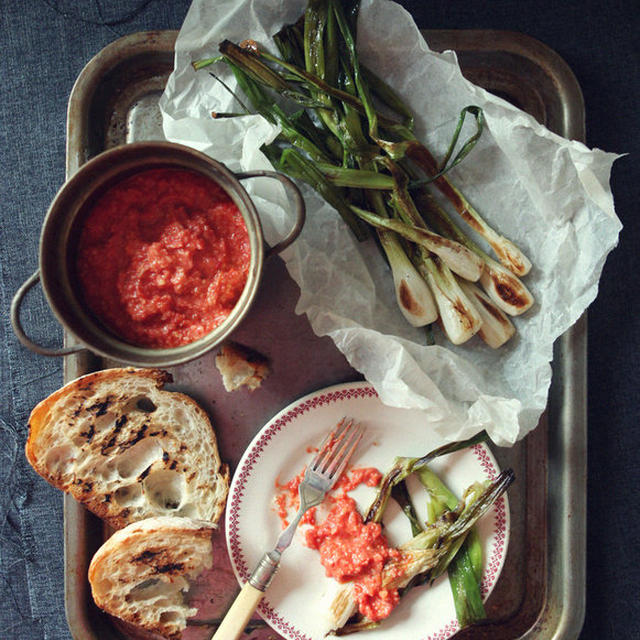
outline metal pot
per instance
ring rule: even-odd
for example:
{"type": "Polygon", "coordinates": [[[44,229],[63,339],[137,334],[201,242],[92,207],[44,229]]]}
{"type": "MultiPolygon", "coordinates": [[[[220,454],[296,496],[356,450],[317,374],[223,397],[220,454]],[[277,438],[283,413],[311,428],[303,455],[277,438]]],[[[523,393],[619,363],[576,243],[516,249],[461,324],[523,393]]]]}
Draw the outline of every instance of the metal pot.
{"type": "Polygon", "coordinates": [[[28,348],[40,354],[50,356],[64,356],[86,348],[98,354],[131,365],[164,367],[179,364],[200,356],[225,340],[246,316],[254,299],[261,280],[264,260],[288,247],[300,234],[305,218],[305,205],[300,191],[288,177],[274,171],[255,171],[235,174],[222,164],[191,148],[173,143],[152,141],[126,144],[106,151],[88,161],[63,186],[54,199],[45,218],[41,232],[39,252],[39,269],[17,290],[11,305],[11,321],[16,336],[28,348]],[[217,182],[227,193],[241,212],[249,234],[251,255],[247,281],[239,300],[226,320],[211,332],[196,341],[179,347],[162,349],[136,346],[125,341],[105,328],[90,312],[82,302],[73,275],[73,240],[85,214],[96,196],[125,177],[140,170],[171,167],[195,171],[217,182]],[[259,176],[274,178],[282,183],[292,196],[296,215],[294,226],[284,239],[269,249],[265,246],[261,224],[255,205],[239,181],[244,179],[259,176]],[[64,329],[78,340],[79,345],[58,349],[50,349],[37,344],[27,336],[20,322],[20,307],[26,292],[40,280],[51,309],[64,329]]]}

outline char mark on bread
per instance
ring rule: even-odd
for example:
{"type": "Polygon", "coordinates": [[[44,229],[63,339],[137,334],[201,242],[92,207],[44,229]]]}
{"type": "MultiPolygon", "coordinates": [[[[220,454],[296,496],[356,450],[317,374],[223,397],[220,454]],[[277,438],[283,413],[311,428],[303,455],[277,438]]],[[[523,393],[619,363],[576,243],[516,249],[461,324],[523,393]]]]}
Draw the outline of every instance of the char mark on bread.
{"type": "Polygon", "coordinates": [[[29,437],[25,448],[27,459],[36,471],[50,483],[73,496],[116,529],[148,517],[169,515],[191,517],[216,523],[221,516],[227,496],[229,477],[228,467],[220,461],[215,433],[208,417],[195,401],[184,394],[163,389],[164,384],[173,380],[168,372],[152,369],[120,368],[91,373],[66,385],[43,401],[32,411],[29,422],[29,437]]]}

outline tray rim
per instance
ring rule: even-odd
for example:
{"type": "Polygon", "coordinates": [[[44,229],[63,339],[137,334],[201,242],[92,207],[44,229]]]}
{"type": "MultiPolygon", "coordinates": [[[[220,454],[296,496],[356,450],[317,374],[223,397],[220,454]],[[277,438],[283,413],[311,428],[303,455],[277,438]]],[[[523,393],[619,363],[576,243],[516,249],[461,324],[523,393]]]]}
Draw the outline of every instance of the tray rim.
{"type": "MultiPolygon", "coordinates": [[[[586,598],[586,477],[587,424],[586,417],[587,315],[586,311],[578,322],[557,340],[554,348],[553,375],[550,393],[555,392],[559,409],[558,432],[549,435],[549,440],[571,442],[571,448],[560,447],[561,456],[549,464],[548,476],[564,478],[572,469],[578,472],[572,483],[565,484],[571,490],[565,494],[558,522],[547,522],[548,529],[553,529],[555,536],[547,536],[549,542],[546,585],[548,592],[538,619],[520,638],[545,638],[557,640],[578,637],[584,621],[586,598]],[[562,556],[563,543],[572,550],[571,559],[562,556]],[[566,352],[572,358],[563,358],[566,352]]],[[[567,63],[553,50],[535,38],[515,31],[474,29],[470,30],[442,30],[421,30],[431,48],[439,51],[438,43],[449,42],[455,45],[445,47],[454,51],[477,50],[492,52],[498,50],[522,56],[551,71],[563,107],[561,136],[585,142],[585,114],[583,97],[578,81],[567,63]]],[[[88,159],[89,151],[85,143],[89,125],[74,121],[74,114],[80,113],[105,73],[133,54],[172,54],[178,30],[136,32],[122,37],[107,45],[88,62],[77,77],[68,101],[67,120],[66,173],[67,179],[88,159]]],[[[64,495],[65,606],[69,628],[74,638],[98,638],[89,619],[89,607],[79,605],[89,597],[88,581],[78,565],[70,572],[71,559],[68,552],[80,544],[81,533],[78,526],[87,514],[73,499],[64,495]]],[[[83,352],[64,358],[63,375],[65,382],[96,368],[100,361],[89,353],[83,352]]],[[[65,334],[65,344],[73,344],[73,339],[65,334]]]]}

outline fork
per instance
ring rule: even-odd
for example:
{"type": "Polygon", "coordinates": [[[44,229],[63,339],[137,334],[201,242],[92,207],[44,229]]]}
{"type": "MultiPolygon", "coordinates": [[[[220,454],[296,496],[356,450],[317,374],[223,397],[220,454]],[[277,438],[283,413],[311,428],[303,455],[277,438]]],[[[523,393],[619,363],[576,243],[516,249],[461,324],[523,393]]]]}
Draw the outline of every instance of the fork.
{"type": "Polygon", "coordinates": [[[236,640],[242,633],[276,573],[283,552],[290,544],[298,524],[306,511],[322,502],[326,494],[337,482],[362,437],[364,428],[350,419],[343,418],[333,430],[323,440],[315,457],[307,468],[303,479],[299,486],[300,507],[290,524],[283,530],[278,538],[274,549],[264,554],[251,575],[236,598],[211,640],[236,640]]]}

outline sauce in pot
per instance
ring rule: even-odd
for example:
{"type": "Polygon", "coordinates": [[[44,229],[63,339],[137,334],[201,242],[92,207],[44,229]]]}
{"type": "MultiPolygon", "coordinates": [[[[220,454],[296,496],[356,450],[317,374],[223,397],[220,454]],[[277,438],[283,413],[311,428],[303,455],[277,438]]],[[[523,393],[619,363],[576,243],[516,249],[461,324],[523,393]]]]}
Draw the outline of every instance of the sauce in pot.
{"type": "Polygon", "coordinates": [[[105,192],[91,208],[80,232],[76,262],[76,271],[84,299],[91,311],[111,330],[126,340],[139,346],[159,348],[175,347],[195,341],[214,329],[225,320],[237,302],[246,283],[250,259],[249,235],[241,213],[226,192],[214,181],[195,172],[170,167],[141,171],[119,182],[105,192]]]}

